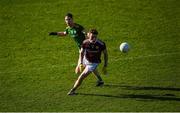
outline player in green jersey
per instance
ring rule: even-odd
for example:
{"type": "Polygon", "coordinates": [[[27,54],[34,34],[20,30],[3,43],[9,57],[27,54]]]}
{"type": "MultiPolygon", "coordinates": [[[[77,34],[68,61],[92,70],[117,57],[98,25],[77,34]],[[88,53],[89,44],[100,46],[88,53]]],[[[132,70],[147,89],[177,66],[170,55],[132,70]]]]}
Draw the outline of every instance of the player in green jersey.
{"type": "MultiPolygon", "coordinates": [[[[67,13],[65,16],[65,22],[67,25],[66,30],[62,32],[50,32],[49,35],[65,36],[69,35],[69,36],[73,38],[77,45],[79,49],[80,52],[81,45],[84,40],[85,40],[85,36],[84,27],[76,23],[74,23],[73,19],[73,15],[71,13],[67,13]]],[[[78,73],[78,67],[80,63],[80,59],[79,58],[77,66],[75,70],[76,73],[78,73]]]]}

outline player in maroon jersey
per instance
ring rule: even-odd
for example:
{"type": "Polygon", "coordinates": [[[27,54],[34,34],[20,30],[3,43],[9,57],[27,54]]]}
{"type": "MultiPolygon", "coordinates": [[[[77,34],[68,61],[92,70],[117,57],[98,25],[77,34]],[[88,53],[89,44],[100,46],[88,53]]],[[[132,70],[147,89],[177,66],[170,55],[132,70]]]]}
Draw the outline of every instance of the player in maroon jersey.
{"type": "MultiPolygon", "coordinates": [[[[98,39],[97,38],[98,33],[96,29],[91,29],[88,33],[88,39],[84,40],[81,46],[81,51],[79,56],[81,61],[80,60],[80,64],[79,68],[83,68],[82,67],[83,64],[84,68],[84,69],[76,81],[73,87],[68,93],[68,95],[73,95],[75,94],[75,90],[79,87],[84,79],[92,72],[97,78],[98,79],[96,87],[97,86],[102,86],[104,83],[97,69],[98,64],[101,63],[101,53],[105,54],[104,55],[104,64],[103,69],[105,74],[106,73],[106,69],[108,61],[108,56],[106,46],[104,42],[98,39]]],[[[80,70],[82,69],[78,69],[80,70]]]]}

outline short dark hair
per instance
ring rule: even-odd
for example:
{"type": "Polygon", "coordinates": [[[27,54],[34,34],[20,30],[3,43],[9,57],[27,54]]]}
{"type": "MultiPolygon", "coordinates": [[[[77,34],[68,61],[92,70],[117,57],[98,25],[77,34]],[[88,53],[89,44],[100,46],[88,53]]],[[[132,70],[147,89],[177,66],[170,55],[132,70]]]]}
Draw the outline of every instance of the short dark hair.
{"type": "Polygon", "coordinates": [[[90,29],[89,32],[93,34],[98,35],[98,31],[97,30],[93,28],[94,29],[90,29]]]}
{"type": "Polygon", "coordinates": [[[70,13],[68,13],[64,16],[69,16],[67,17],[73,18],[73,15],[70,13]]]}

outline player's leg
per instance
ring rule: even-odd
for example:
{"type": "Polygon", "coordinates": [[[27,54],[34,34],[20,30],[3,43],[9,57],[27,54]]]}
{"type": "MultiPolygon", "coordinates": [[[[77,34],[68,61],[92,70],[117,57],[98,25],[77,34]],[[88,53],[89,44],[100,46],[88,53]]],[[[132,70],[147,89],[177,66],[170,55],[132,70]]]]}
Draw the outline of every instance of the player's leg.
{"type": "Polygon", "coordinates": [[[87,66],[78,78],[75,83],[73,87],[68,93],[68,95],[72,95],[75,94],[75,90],[80,86],[82,82],[82,81],[92,72],[88,70],[88,68],[87,66]]]}
{"type": "Polygon", "coordinates": [[[96,86],[102,86],[104,83],[99,73],[97,67],[93,72],[93,73],[97,78],[98,80],[96,86]]]}
{"type": "Polygon", "coordinates": [[[86,69],[83,71],[83,72],[78,78],[73,87],[74,90],[75,88],[75,90],[80,86],[82,82],[91,72],[86,69]]]}

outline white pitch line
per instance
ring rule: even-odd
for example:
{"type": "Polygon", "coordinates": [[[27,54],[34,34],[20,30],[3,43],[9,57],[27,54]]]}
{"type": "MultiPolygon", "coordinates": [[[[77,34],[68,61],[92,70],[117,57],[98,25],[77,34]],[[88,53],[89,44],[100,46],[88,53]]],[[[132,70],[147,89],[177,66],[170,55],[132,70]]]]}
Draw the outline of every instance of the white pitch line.
{"type": "MultiPolygon", "coordinates": [[[[115,57],[114,57],[109,58],[113,60],[108,61],[111,63],[117,61],[121,60],[119,61],[126,60],[134,60],[146,58],[157,57],[165,56],[174,55],[180,54],[180,52],[172,52],[174,53],[169,53],[155,54],[146,55],[145,57],[145,55],[143,56],[130,57],[124,58],[117,57],[119,58],[115,57]]],[[[4,72],[0,72],[0,74],[13,73],[15,73],[25,71],[35,71],[47,69],[60,68],[61,67],[76,66],[76,64],[72,63],[74,64],[62,65],[53,65],[44,67],[40,67],[36,68],[36,67],[29,69],[23,69],[23,68],[20,70],[12,71],[4,72]]]]}

